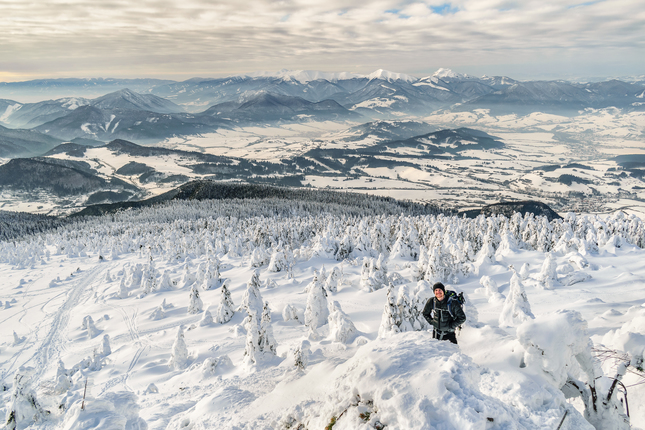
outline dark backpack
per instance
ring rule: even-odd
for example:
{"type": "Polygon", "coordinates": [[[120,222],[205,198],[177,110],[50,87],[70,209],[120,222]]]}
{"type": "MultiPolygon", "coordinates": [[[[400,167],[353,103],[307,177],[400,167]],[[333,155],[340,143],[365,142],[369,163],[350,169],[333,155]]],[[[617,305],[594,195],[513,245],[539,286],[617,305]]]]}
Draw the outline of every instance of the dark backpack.
{"type": "MultiPolygon", "coordinates": [[[[452,310],[452,306],[455,301],[461,305],[465,304],[465,298],[463,292],[458,293],[458,294],[454,291],[450,290],[446,290],[445,295],[448,301],[447,304],[448,311],[452,318],[454,316],[452,310]]],[[[433,310],[435,306],[436,302],[433,298],[433,310]]]]}

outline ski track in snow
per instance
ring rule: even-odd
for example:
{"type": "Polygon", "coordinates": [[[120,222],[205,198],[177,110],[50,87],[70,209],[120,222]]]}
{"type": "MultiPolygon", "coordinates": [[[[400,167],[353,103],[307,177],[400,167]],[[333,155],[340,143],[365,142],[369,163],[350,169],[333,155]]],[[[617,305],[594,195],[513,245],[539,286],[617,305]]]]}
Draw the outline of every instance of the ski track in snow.
{"type": "MultiPolygon", "coordinates": [[[[48,333],[44,338],[34,355],[24,363],[34,365],[36,371],[34,379],[40,378],[47,369],[51,357],[58,357],[66,350],[65,343],[62,338],[69,324],[70,315],[76,306],[80,305],[82,299],[90,294],[94,290],[88,288],[107,267],[101,266],[96,266],[84,273],[82,277],[67,293],[68,297],[65,303],[58,309],[51,322],[45,320],[37,327],[39,328],[43,325],[47,325],[51,327],[48,333]]],[[[45,305],[52,301],[54,299],[49,299],[45,305]]]]}

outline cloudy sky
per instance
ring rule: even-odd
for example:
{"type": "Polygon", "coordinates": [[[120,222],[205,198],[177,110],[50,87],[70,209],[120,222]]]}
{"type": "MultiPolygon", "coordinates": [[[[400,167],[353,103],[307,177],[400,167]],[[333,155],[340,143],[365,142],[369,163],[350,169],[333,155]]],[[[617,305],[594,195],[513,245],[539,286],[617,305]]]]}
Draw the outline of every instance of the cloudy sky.
{"type": "Polygon", "coordinates": [[[0,0],[0,81],[15,81],[42,78],[71,77],[155,77],[181,80],[196,76],[212,77],[266,70],[294,69],[369,73],[379,68],[424,77],[441,67],[476,75],[505,75],[519,79],[621,76],[645,74],[645,0],[614,0],[581,2],[573,0],[468,0],[446,1],[283,0],[0,0]]]}

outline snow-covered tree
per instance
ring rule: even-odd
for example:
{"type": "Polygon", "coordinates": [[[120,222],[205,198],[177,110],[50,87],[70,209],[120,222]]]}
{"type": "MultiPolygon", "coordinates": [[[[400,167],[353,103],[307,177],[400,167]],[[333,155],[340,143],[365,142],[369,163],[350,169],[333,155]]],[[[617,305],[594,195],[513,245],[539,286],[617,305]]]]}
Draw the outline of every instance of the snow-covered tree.
{"type": "Polygon", "coordinates": [[[234,313],[234,305],[229,291],[225,282],[220,289],[220,302],[217,309],[216,314],[215,321],[221,324],[228,322],[233,317],[234,313]]]}
{"type": "Polygon", "coordinates": [[[259,271],[254,270],[250,280],[248,281],[246,290],[243,294],[242,302],[239,309],[250,315],[254,315],[257,320],[258,325],[259,325],[264,305],[260,290],[259,271]]]}
{"type": "Polygon", "coordinates": [[[199,290],[198,292],[197,284],[192,284],[190,292],[190,301],[187,310],[188,314],[196,314],[203,311],[203,303],[200,297],[199,290]]]}
{"type": "Polygon", "coordinates": [[[554,285],[558,284],[557,275],[557,264],[553,256],[552,252],[547,253],[540,272],[537,276],[537,280],[538,284],[541,288],[549,290],[554,288],[554,285]]]}
{"type": "Polygon", "coordinates": [[[305,339],[300,342],[297,346],[292,349],[292,354],[295,366],[297,370],[304,371],[306,368],[309,362],[311,343],[305,339]]]}
{"type": "Polygon", "coordinates": [[[320,282],[312,282],[309,286],[307,297],[306,307],[304,317],[306,326],[314,330],[326,324],[329,313],[325,292],[320,282]]]}
{"type": "Polygon", "coordinates": [[[271,324],[271,317],[270,310],[268,302],[265,302],[261,319],[260,333],[259,338],[260,350],[264,353],[269,353],[277,356],[277,343],[273,335],[273,332],[271,324]]]}
{"type": "Polygon", "coordinates": [[[181,370],[185,368],[187,364],[188,360],[188,350],[184,338],[184,331],[182,326],[179,326],[177,330],[176,338],[173,344],[172,349],[171,356],[168,362],[169,367],[173,368],[176,370],[181,370]]]}
{"type": "Polygon", "coordinates": [[[517,273],[513,269],[513,273],[510,282],[509,292],[504,303],[504,305],[499,317],[499,322],[500,326],[514,327],[523,322],[534,318],[530,308],[530,305],[523,285],[517,273]]]}
{"type": "Polygon", "coordinates": [[[245,320],[245,327],[247,331],[245,346],[244,359],[247,364],[256,364],[261,359],[260,338],[260,326],[258,323],[258,317],[253,313],[247,313],[247,317],[245,320]]]}
{"type": "Polygon", "coordinates": [[[392,334],[400,332],[401,318],[399,307],[398,307],[396,302],[397,298],[395,292],[394,287],[391,283],[387,288],[386,303],[382,315],[381,324],[379,328],[379,337],[386,337],[392,334]]]}
{"type": "Polygon", "coordinates": [[[13,389],[9,402],[6,408],[5,428],[9,430],[13,430],[25,428],[33,424],[37,424],[42,423],[49,413],[43,409],[30,386],[30,377],[33,373],[33,368],[27,368],[21,367],[15,374],[14,378],[13,389]]]}

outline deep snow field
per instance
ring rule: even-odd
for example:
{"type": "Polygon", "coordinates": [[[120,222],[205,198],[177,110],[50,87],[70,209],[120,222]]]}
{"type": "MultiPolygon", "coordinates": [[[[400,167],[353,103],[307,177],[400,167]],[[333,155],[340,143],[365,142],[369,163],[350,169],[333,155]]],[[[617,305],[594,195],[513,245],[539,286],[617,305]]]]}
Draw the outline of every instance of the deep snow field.
{"type": "MultiPolygon", "coordinates": [[[[565,398],[569,381],[596,388],[599,397],[606,396],[621,363],[629,363],[621,383],[626,387],[632,429],[645,429],[645,376],[641,370],[645,336],[645,250],[645,229],[640,219],[619,212],[604,218],[569,214],[562,222],[529,217],[464,219],[426,216],[413,217],[329,214],[325,209],[278,202],[261,214],[262,201],[235,203],[207,202],[170,205],[88,220],[47,233],[0,244],[0,355],[2,394],[0,418],[17,421],[17,428],[60,429],[478,429],[557,429],[594,429],[584,418],[581,398],[565,398]],[[458,336],[459,346],[433,339],[417,312],[432,294],[431,286],[437,280],[466,295],[467,322],[458,336]],[[218,323],[227,310],[221,307],[222,284],[228,285],[235,311],[229,322],[218,323]],[[257,291],[268,304],[268,312],[257,307],[257,291]],[[257,290],[251,284],[255,272],[260,276],[257,290]],[[244,303],[258,318],[248,317],[244,303]],[[394,315],[383,314],[393,303],[394,315]]],[[[596,428],[623,428],[624,395],[619,385],[608,405],[597,413],[596,428]]]]}

